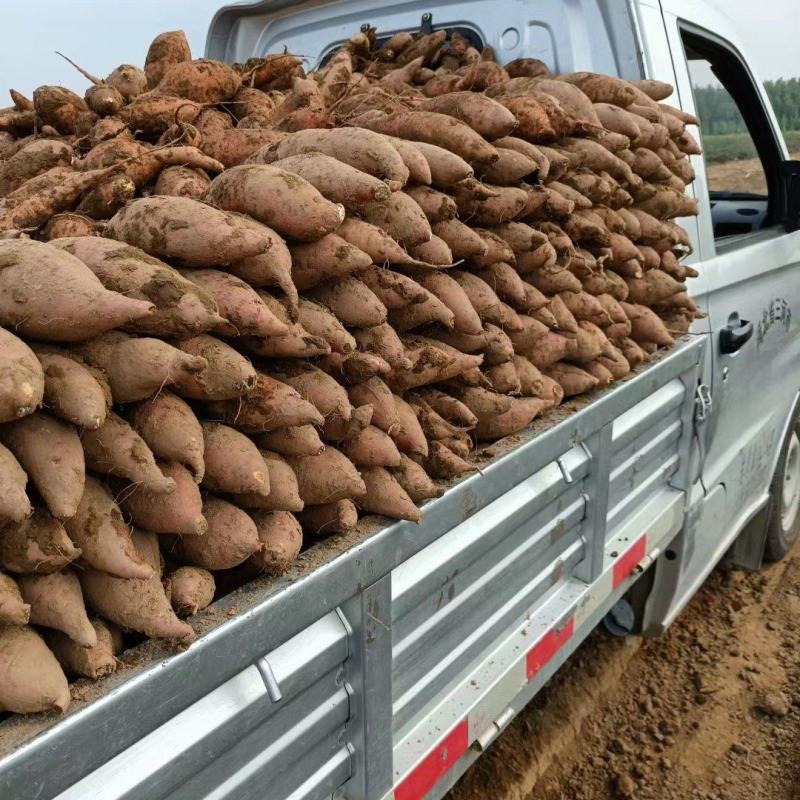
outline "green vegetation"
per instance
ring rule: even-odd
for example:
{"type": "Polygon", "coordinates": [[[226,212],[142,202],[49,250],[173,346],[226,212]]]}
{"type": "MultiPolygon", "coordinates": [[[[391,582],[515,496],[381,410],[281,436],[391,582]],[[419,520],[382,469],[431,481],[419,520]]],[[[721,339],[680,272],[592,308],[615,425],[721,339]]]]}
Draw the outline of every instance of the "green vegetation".
{"type": "MultiPolygon", "coordinates": [[[[706,160],[710,163],[753,158],[757,155],[741,114],[728,92],[721,86],[695,86],[695,99],[700,121],[706,160]]],[[[797,152],[800,148],[800,78],[765,81],[765,87],[790,152],[797,152]]]]}
{"type": "MultiPolygon", "coordinates": [[[[705,158],[708,163],[724,162],[728,161],[753,158],[757,156],[751,137],[746,133],[727,133],[714,135],[704,135],[702,141],[705,158]]],[[[800,130],[791,130],[783,134],[790,153],[800,151],[800,130]]]]}
{"type": "MultiPolygon", "coordinates": [[[[696,104],[705,134],[721,134],[746,133],[746,127],[740,112],[728,92],[722,86],[701,86],[694,89],[696,104]]],[[[780,125],[783,131],[800,131],[800,78],[780,79],[772,81],[765,81],[764,86],[780,125]]]]}

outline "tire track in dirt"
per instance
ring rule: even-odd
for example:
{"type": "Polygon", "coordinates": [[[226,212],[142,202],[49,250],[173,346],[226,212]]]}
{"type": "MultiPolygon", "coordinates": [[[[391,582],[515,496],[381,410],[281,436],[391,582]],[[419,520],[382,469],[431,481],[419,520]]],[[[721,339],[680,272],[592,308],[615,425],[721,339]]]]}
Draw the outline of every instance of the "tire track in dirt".
{"type": "Polygon", "coordinates": [[[655,640],[616,640],[596,631],[451,792],[449,800],[779,800],[800,800],[800,546],[785,560],[756,575],[720,566],[665,635],[655,640]]]}

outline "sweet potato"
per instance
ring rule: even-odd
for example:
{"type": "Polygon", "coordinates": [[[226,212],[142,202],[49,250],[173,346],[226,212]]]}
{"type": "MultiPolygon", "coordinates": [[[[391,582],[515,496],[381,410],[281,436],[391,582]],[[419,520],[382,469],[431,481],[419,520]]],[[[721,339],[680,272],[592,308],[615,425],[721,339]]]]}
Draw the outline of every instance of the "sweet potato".
{"type": "Polygon", "coordinates": [[[452,266],[454,259],[452,252],[446,242],[439,237],[432,235],[428,241],[410,247],[409,252],[416,260],[437,266],[443,267],[452,266]]]}
{"type": "MultiPolygon", "coordinates": [[[[329,354],[332,348],[326,339],[319,336],[313,335],[300,324],[290,322],[289,314],[284,310],[289,330],[286,334],[278,337],[259,338],[255,337],[240,337],[236,343],[243,349],[253,354],[265,357],[282,357],[307,358],[329,354]]],[[[260,296],[275,311],[282,305],[278,302],[261,291],[260,296]]]]}
{"type": "Polygon", "coordinates": [[[256,380],[256,373],[249,361],[223,342],[209,335],[201,335],[175,343],[186,356],[189,364],[205,361],[205,365],[191,371],[185,369],[176,374],[170,373],[171,381],[175,383],[177,393],[188,398],[200,400],[227,400],[237,398],[251,390],[256,380]]]}
{"type": "MultiPolygon", "coordinates": [[[[222,333],[229,332],[227,323],[231,324],[239,335],[267,336],[274,335],[281,335],[287,332],[287,326],[273,314],[256,292],[241,279],[222,271],[206,269],[208,270],[188,270],[183,273],[184,277],[206,291],[214,300],[225,322],[217,325],[217,329],[222,333]]],[[[195,331],[201,333],[206,331],[195,331]]]]}
{"type": "Polygon", "coordinates": [[[398,309],[410,304],[420,303],[429,298],[429,292],[422,287],[413,279],[402,274],[376,266],[372,266],[362,271],[358,277],[368,286],[388,309],[398,309]]]}
{"type": "Polygon", "coordinates": [[[38,412],[0,427],[0,440],[11,452],[28,475],[53,515],[59,518],[70,517],[74,515],[83,492],[85,469],[83,453],[78,435],[72,427],[43,412],[38,412]]]}
{"type": "Polygon", "coordinates": [[[431,266],[419,262],[410,256],[395,240],[379,227],[355,218],[347,217],[337,231],[337,235],[367,254],[376,265],[391,264],[413,266],[424,268],[431,266]]]}
{"type": "Polygon", "coordinates": [[[629,290],[629,298],[632,303],[650,306],[665,302],[674,296],[685,291],[685,285],[660,269],[652,269],[646,271],[641,278],[629,278],[627,282],[629,290]]]}
{"type": "Polygon", "coordinates": [[[362,281],[351,277],[336,282],[319,286],[309,292],[308,296],[313,300],[329,308],[342,323],[348,326],[363,328],[381,324],[386,321],[386,308],[369,288],[362,281]]]}
{"type": "Polygon", "coordinates": [[[334,534],[347,533],[356,527],[358,520],[358,513],[353,501],[346,499],[334,503],[309,506],[296,516],[305,531],[316,536],[326,536],[334,534]]]}
{"type": "Polygon", "coordinates": [[[202,567],[183,566],[170,573],[169,578],[169,595],[171,604],[177,616],[182,618],[193,615],[206,608],[213,600],[215,592],[215,581],[212,573],[202,567]]]}
{"type": "Polygon", "coordinates": [[[63,525],[43,509],[35,509],[32,515],[17,523],[6,525],[0,538],[0,567],[11,572],[27,574],[46,574],[61,570],[81,555],[81,550],[75,547],[67,535],[63,525]]]}
{"type": "Polygon", "coordinates": [[[656,314],[646,306],[621,302],[622,306],[631,323],[631,338],[638,343],[651,342],[659,346],[669,346],[675,341],[664,324],[656,314]]]}
{"type": "MultiPolygon", "coordinates": [[[[31,505],[25,490],[28,477],[11,451],[0,444],[0,527],[8,522],[21,523],[31,514],[31,505]]],[[[0,536],[0,552],[3,547],[3,538],[0,536]]]]}
{"type": "Polygon", "coordinates": [[[388,137],[393,146],[399,153],[406,167],[409,171],[409,182],[417,184],[430,185],[432,178],[431,169],[425,157],[414,142],[410,142],[400,138],[394,137],[388,137]]]}
{"type": "Polygon", "coordinates": [[[355,407],[370,405],[373,409],[371,419],[372,424],[386,432],[390,431],[398,422],[397,412],[393,396],[390,389],[383,380],[378,377],[371,377],[363,382],[352,385],[348,389],[348,396],[355,407]]]}
{"type": "Polygon", "coordinates": [[[249,562],[257,567],[260,572],[276,575],[286,572],[299,555],[303,539],[301,526],[295,517],[288,511],[254,511],[249,514],[256,526],[261,549],[249,558],[249,562]]]}
{"type": "Polygon", "coordinates": [[[631,372],[631,366],[619,348],[609,344],[598,358],[596,363],[603,366],[610,373],[614,379],[620,379],[625,377],[631,372]]]}
{"type": "Polygon", "coordinates": [[[399,465],[391,469],[391,475],[400,485],[413,502],[418,503],[428,499],[440,496],[443,492],[434,483],[422,467],[406,455],[401,453],[401,460],[399,465]]]}
{"type": "Polygon", "coordinates": [[[211,491],[221,493],[252,493],[268,495],[269,491],[269,473],[257,448],[249,438],[232,428],[218,423],[204,422],[202,426],[204,445],[204,453],[205,471],[203,479],[203,486],[211,491]]]}
{"type": "MultiPolygon", "coordinates": [[[[153,638],[173,638],[187,642],[194,638],[194,632],[189,625],[179,620],[175,615],[162,585],[160,576],[155,571],[149,578],[123,579],[92,569],[88,569],[81,575],[81,583],[87,606],[124,630],[135,630],[153,638]]],[[[143,558],[151,546],[152,535],[134,531],[132,540],[139,555],[143,558]]]]}
{"type": "Polygon", "coordinates": [[[65,676],[56,659],[35,630],[29,627],[8,626],[0,628],[0,709],[21,714],[57,711],[63,713],[70,706],[70,690],[65,676]]]}
{"type": "Polygon", "coordinates": [[[515,367],[512,361],[507,361],[503,363],[485,368],[484,373],[491,383],[495,390],[504,394],[515,396],[521,394],[521,383],[515,367]]]}
{"type": "Polygon", "coordinates": [[[43,401],[45,382],[42,366],[28,345],[8,331],[0,327],[0,422],[7,422],[32,413],[43,401]]]}
{"type": "Polygon", "coordinates": [[[297,512],[303,509],[303,501],[299,494],[297,477],[286,459],[276,453],[261,449],[260,453],[267,467],[269,477],[270,491],[268,495],[248,493],[244,493],[230,496],[229,500],[241,508],[297,512]]]}
{"type": "Polygon", "coordinates": [[[184,466],[173,462],[159,464],[160,468],[166,477],[174,480],[175,488],[170,494],[154,492],[142,486],[133,486],[120,494],[120,504],[135,525],[155,533],[180,533],[202,535],[208,526],[202,514],[202,503],[199,490],[191,474],[184,466]]]}
{"type": "Polygon", "coordinates": [[[364,351],[378,355],[395,369],[408,369],[412,364],[405,355],[403,346],[395,330],[387,322],[377,326],[355,330],[354,336],[359,348],[364,351]]]}
{"type": "Polygon", "coordinates": [[[362,510],[368,513],[378,514],[392,518],[417,522],[421,519],[421,512],[399,483],[388,470],[382,467],[377,466],[360,469],[362,478],[366,487],[366,493],[357,501],[362,510]]]}
{"type": "Polygon", "coordinates": [[[262,373],[257,373],[255,384],[249,393],[243,397],[209,404],[211,416],[246,432],[267,432],[290,426],[309,424],[322,425],[325,419],[314,406],[302,398],[298,392],[286,384],[262,373]]]}
{"type": "Polygon", "coordinates": [[[64,238],[77,236],[84,237],[99,237],[99,226],[94,220],[84,215],[70,212],[53,215],[41,231],[41,240],[49,242],[64,238]]]}
{"type": "Polygon", "coordinates": [[[304,130],[293,133],[280,142],[263,148],[252,155],[248,162],[266,164],[300,154],[318,152],[333,158],[367,174],[385,181],[393,191],[400,188],[408,181],[409,172],[398,152],[386,137],[361,128],[340,128],[329,130],[304,130]]]}
{"type": "Polygon", "coordinates": [[[320,369],[309,363],[296,361],[297,362],[280,362],[273,367],[272,375],[295,390],[303,399],[309,401],[323,417],[339,416],[345,421],[349,419],[352,413],[352,408],[345,389],[330,376],[320,369]]]}
{"type": "Polygon", "coordinates": [[[445,192],[459,182],[473,176],[474,172],[469,163],[459,155],[445,146],[437,146],[436,144],[418,140],[413,142],[414,146],[419,150],[426,159],[431,172],[431,182],[432,186],[445,192]]]}
{"type": "Polygon", "coordinates": [[[566,398],[589,391],[597,387],[599,382],[593,375],[574,365],[558,362],[547,367],[543,372],[549,377],[556,381],[561,387],[566,398]]]}
{"type": "Polygon", "coordinates": [[[318,456],[286,458],[297,478],[300,496],[305,504],[314,505],[361,497],[366,491],[364,483],[351,461],[338,450],[332,447],[328,447],[318,456]]]}
{"type": "Polygon", "coordinates": [[[191,53],[189,44],[183,31],[169,31],[157,35],[149,46],[145,61],[144,71],[149,89],[157,86],[167,71],[176,64],[191,61],[191,53]]]}
{"type": "Polygon", "coordinates": [[[420,207],[430,223],[442,222],[454,218],[457,213],[457,207],[454,201],[450,196],[428,186],[417,185],[407,187],[405,191],[420,207]]]}
{"type": "Polygon", "coordinates": [[[270,232],[237,216],[189,198],[156,196],[134,200],[116,213],[108,223],[107,236],[138,247],[153,256],[170,259],[184,266],[202,268],[234,263],[264,252],[271,247],[270,232]]]}
{"type": "Polygon", "coordinates": [[[158,195],[185,197],[201,201],[211,181],[207,174],[200,169],[178,165],[167,167],[161,171],[153,189],[153,194],[158,195]]]}
{"type": "Polygon", "coordinates": [[[167,391],[163,391],[151,400],[142,401],[134,408],[131,420],[132,425],[156,456],[165,461],[173,461],[184,465],[191,471],[198,483],[202,480],[204,470],[203,453],[203,436],[202,429],[192,410],[182,399],[167,391]]]}
{"type": "Polygon", "coordinates": [[[454,92],[424,101],[418,105],[419,109],[448,115],[462,121],[481,136],[490,141],[509,135],[516,126],[516,121],[511,113],[499,103],[483,95],[468,91],[454,92]]]}
{"type": "Polygon", "coordinates": [[[100,482],[91,477],[87,477],[83,495],[76,514],[63,524],[71,541],[81,549],[82,560],[91,567],[123,578],[145,578],[152,574],[152,569],[137,554],[132,544],[129,530],[113,497],[100,482]]]}
{"type": "Polygon", "coordinates": [[[516,433],[526,427],[537,416],[548,407],[548,402],[537,397],[525,397],[516,399],[511,398],[512,402],[508,410],[497,415],[493,415],[479,419],[475,429],[475,434],[479,440],[493,440],[516,433]]]}
{"type": "Polygon", "coordinates": [[[479,226],[496,226],[523,214],[529,197],[523,189],[512,187],[482,185],[471,181],[465,181],[455,187],[456,193],[455,197],[461,218],[479,226]]]}
{"type": "Polygon", "coordinates": [[[17,583],[9,576],[0,573],[0,634],[6,625],[12,626],[25,625],[29,622],[31,609],[29,604],[24,601],[17,583]]]}
{"type": "MultiPolygon", "coordinates": [[[[468,298],[471,305],[483,322],[499,325],[503,323],[503,316],[500,300],[494,292],[489,284],[476,275],[458,270],[452,270],[447,274],[454,279],[464,291],[468,298]]],[[[458,316],[455,324],[458,328],[458,316]]]]}
{"type": "Polygon", "coordinates": [[[437,112],[416,110],[387,114],[376,112],[370,112],[357,118],[353,121],[360,126],[382,133],[417,142],[421,142],[445,148],[461,157],[465,162],[490,163],[498,159],[496,150],[479,134],[458,119],[437,112]]]}
{"type": "Polygon", "coordinates": [[[566,291],[573,292],[579,292],[583,289],[581,283],[569,270],[562,270],[554,273],[534,272],[526,274],[526,279],[537,289],[546,294],[555,294],[566,291]]]}
{"type": "Polygon", "coordinates": [[[477,334],[482,332],[482,325],[478,314],[471,303],[464,289],[454,279],[443,273],[420,273],[415,277],[421,285],[437,297],[453,313],[455,329],[466,333],[477,334]]]}
{"type": "Polygon", "coordinates": [[[67,674],[97,680],[115,672],[117,664],[116,656],[122,649],[122,637],[120,632],[102,620],[96,618],[89,620],[97,638],[97,644],[92,647],[83,647],[61,631],[50,629],[44,631],[45,642],[67,674]]]}
{"type": "Polygon", "coordinates": [[[119,331],[113,331],[97,337],[79,346],[76,350],[86,362],[103,370],[107,378],[115,401],[123,403],[139,401],[155,394],[165,385],[181,382],[184,377],[203,373],[209,368],[206,359],[189,351],[183,352],[158,339],[131,337],[119,331]]]}
{"type": "Polygon", "coordinates": [[[435,441],[431,443],[430,455],[425,460],[425,469],[432,477],[443,480],[450,480],[475,471],[477,468],[452,451],[443,442],[435,441]]]}
{"type": "Polygon", "coordinates": [[[428,456],[428,443],[413,408],[399,396],[395,395],[394,399],[396,412],[397,424],[391,427],[387,432],[394,441],[400,451],[412,455],[418,455],[424,457],[428,456]]]}
{"type": "MultiPolygon", "coordinates": [[[[556,164],[551,165],[550,157],[539,147],[523,139],[513,136],[507,136],[494,141],[493,144],[499,151],[510,150],[536,164],[539,180],[544,181],[548,179],[554,180],[566,170],[566,161],[562,166],[560,156],[555,158],[556,164]]],[[[500,161],[504,157],[500,152],[500,161]]]]}
{"type": "Polygon", "coordinates": [[[356,341],[353,337],[335,316],[325,307],[301,297],[299,308],[299,322],[309,333],[326,341],[333,352],[346,354],[356,349],[356,341]]]}
{"type": "Polygon", "coordinates": [[[387,201],[375,201],[364,205],[361,211],[364,217],[365,221],[380,228],[402,245],[409,246],[421,244],[429,240],[432,234],[430,225],[423,211],[411,197],[402,191],[398,191],[391,194],[387,201]]]}
{"type": "Polygon", "coordinates": [[[300,456],[316,455],[324,451],[324,446],[315,428],[311,425],[301,425],[282,428],[263,434],[259,437],[259,441],[262,446],[281,455],[300,456]]]}
{"type": "Polygon", "coordinates": [[[156,464],[153,454],[145,442],[126,421],[110,411],[107,418],[99,428],[85,431],[81,439],[87,465],[96,472],[124,478],[153,492],[170,492],[174,487],[174,482],[163,475],[156,464]]]}
{"type": "Polygon", "coordinates": [[[524,355],[538,368],[541,370],[567,356],[571,348],[571,341],[565,336],[552,332],[548,332],[538,339],[530,350],[525,351],[524,355]]]}
{"type": "Polygon", "coordinates": [[[217,104],[233,98],[241,84],[241,77],[230,67],[222,62],[209,59],[183,60],[168,67],[159,81],[154,87],[154,91],[169,95],[176,95],[198,103],[209,104],[217,104]]]}
{"type": "Polygon", "coordinates": [[[12,327],[20,334],[34,338],[53,341],[75,341],[91,337],[117,326],[130,323],[150,313],[153,305],[105,289],[101,283],[80,260],[52,246],[30,240],[17,239],[0,241],[3,266],[0,270],[0,323],[12,327]],[[43,279],[42,262],[47,264],[47,280],[43,279]]]}
{"type": "Polygon", "coordinates": [[[347,277],[355,273],[359,273],[373,262],[369,255],[336,234],[328,234],[313,242],[291,246],[292,264],[292,280],[299,290],[309,289],[324,281],[347,277]]]}
{"type": "Polygon", "coordinates": [[[12,192],[28,180],[56,166],[68,166],[71,162],[73,153],[72,149],[66,142],[50,139],[34,139],[19,150],[6,160],[0,163],[0,198],[12,192]]]}
{"type": "Polygon", "coordinates": [[[73,641],[85,647],[94,647],[97,643],[97,636],[87,616],[80,585],[77,575],[71,569],[50,574],[20,576],[19,581],[20,591],[26,603],[30,604],[30,623],[59,630],[68,635],[73,641]]]}
{"type": "Polygon", "coordinates": [[[388,467],[397,466],[400,461],[400,454],[391,438],[382,430],[374,425],[369,425],[363,431],[342,443],[342,452],[358,467],[388,467]]]}
{"type": "Polygon", "coordinates": [[[336,229],[344,218],[344,208],[327,200],[308,182],[293,173],[266,164],[243,164],[226,170],[213,180],[206,194],[207,201],[224,210],[245,213],[273,228],[283,235],[302,241],[315,239],[336,229]]]}
{"type": "Polygon", "coordinates": [[[208,523],[208,530],[203,535],[186,535],[175,538],[173,550],[181,560],[209,570],[231,569],[241,564],[262,548],[255,524],[246,513],[230,503],[214,497],[206,497],[203,506],[203,513],[208,523]]]}

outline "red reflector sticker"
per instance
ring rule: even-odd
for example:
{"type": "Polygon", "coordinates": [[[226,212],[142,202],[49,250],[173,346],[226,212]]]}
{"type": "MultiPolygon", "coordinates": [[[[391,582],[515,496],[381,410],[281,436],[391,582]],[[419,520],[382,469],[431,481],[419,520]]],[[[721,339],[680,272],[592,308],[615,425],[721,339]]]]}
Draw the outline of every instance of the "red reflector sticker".
{"type": "Polygon", "coordinates": [[[468,749],[468,723],[465,718],[453,729],[397,787],[394,794],[395,800],[421,800],[451,768],[455,763],[468,749]]]}
{"type": "Polygon", "coordinates": [[[528,682],[532,679],[552,658],[569,639],[574,631],[574,618],[570,617],[566,624],[559,630],[551,629],[544,636],[528,653],[526,659],[526,670],[528,682]]]}
{"type": "Polygon", "coordinates": [[[613,565],[613,578],[612,583],[614,590],[632,574],[635,568],[646,554],[646,534],[640,537],[613,565]]]}

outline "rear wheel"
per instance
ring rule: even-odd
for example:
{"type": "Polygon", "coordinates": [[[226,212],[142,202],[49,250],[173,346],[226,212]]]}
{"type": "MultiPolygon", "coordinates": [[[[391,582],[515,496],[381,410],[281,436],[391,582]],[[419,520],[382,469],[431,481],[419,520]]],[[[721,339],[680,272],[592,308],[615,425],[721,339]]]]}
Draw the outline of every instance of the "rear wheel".
{"type": "Polygon", "coordinates": [[[788,553],[800,535],[800,416],[795,415],[780,455],[777,469],[770,488],[771,502],[765,549],[765,558],[770,561],[780,560],[788,553]]]}

